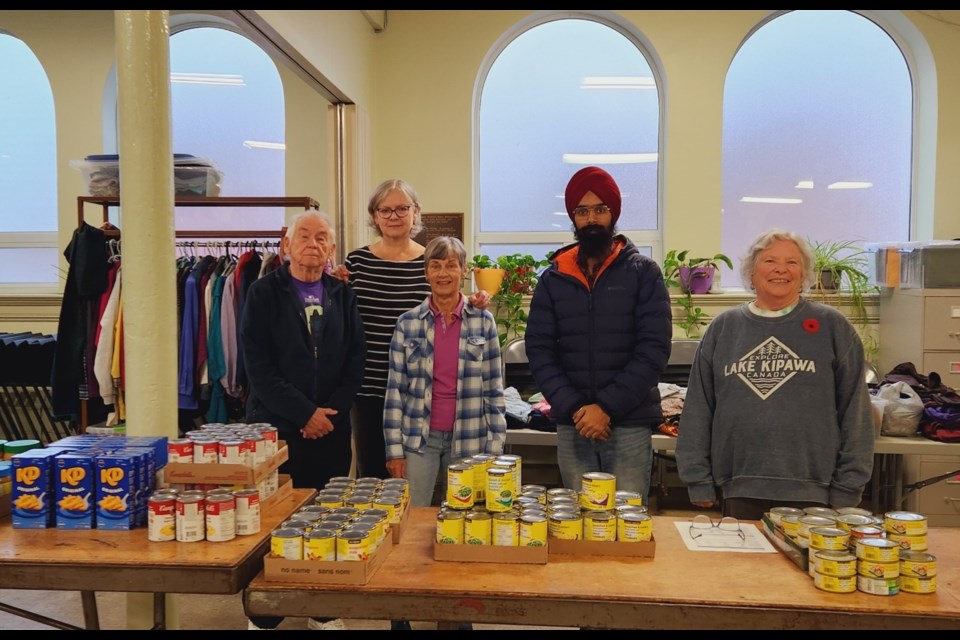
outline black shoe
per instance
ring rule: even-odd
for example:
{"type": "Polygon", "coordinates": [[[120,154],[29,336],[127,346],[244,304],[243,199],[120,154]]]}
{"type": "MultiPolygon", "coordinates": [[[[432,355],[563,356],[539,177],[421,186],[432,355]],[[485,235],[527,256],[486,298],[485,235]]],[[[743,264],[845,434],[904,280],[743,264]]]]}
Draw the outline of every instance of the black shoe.
{"type": "Polygon", "coordinates": [[[391,620],[391,630],[411,630],[411,626],[409,621],[401,620],[391,620]]]}

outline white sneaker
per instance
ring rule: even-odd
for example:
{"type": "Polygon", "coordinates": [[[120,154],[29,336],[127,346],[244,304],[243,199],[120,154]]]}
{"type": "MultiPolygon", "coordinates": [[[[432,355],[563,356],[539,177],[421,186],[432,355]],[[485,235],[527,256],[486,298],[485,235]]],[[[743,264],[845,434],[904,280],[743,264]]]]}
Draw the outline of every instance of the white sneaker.
{"type": "Polygon", "coordinates": [[[342,619],[335,619],[324,622],[320,622],[312,618],[309,618],[307,624],[307,628],[311,630],[348,630],[342,619]]]}

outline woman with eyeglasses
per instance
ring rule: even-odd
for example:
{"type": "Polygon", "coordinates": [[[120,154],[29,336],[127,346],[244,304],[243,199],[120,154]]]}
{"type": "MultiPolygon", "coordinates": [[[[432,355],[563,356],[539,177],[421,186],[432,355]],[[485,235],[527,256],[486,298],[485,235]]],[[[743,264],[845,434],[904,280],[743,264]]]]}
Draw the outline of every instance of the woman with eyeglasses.
{"type": "Polygon", "coordinates": [[[712,508],[717,501],[716,486],[722,491],[724,515],[755,521],[773,506],[806,506],[857,507],[872,471],[874,438],[868,389],[864,377],[864,350],[858,334],[847,318],[833,307],[805,299],[803,293],[814,281],[812,253],[802,236],[778,228],[758,235],[740,264],[743,283],[757,298],[720,314],[711,322],[698,347],[680,420],[676,455],[678,470],[694,505],[712,508]]]}
{"type": "MultiPolygon", "coordinates": [[[[387,383],[389,346],[399,315],[422,303],[431,291],[424,272],[424,246],[412,239],[422,230],[421,205],[417,191],[406,180],[394,178],[385,181],[376,187],[368,202],[369,226],[380,239],[347,254],[344,267],[337,269],[339,277],[347,279],[356,295],[367,341],[367,357],[362,386],[355,400],[351,415],[356,448],[358,477],[390,478],[386,465],[383,426],[384,397],[387,383]]],[[[471,297],[471,302],[483,309],[489,304],[489,297],[484,291],[471,297]]]]}

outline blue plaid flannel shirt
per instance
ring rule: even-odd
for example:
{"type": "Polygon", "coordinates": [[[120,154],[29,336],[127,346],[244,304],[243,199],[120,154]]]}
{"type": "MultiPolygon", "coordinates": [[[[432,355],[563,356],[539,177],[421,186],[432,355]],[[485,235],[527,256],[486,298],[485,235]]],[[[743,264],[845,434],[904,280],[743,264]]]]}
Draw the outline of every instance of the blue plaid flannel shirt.
{"type": "MultiPolygon", "coordinates": [[[[482,453],[499,455],[503,451],[506,427],[502,380],[500,348],[496,323],[491,313],[465,302],[460,333],[456,417],[451,455],[455,459],[482,453]]],[[[420,451],[425,445],[429,434],[435,322],[429,297],[422,304],[400,316],[390,345],[389,365],[384,414],[384,432],[387,460],[404,458],[404,451],[420,451]]]]}

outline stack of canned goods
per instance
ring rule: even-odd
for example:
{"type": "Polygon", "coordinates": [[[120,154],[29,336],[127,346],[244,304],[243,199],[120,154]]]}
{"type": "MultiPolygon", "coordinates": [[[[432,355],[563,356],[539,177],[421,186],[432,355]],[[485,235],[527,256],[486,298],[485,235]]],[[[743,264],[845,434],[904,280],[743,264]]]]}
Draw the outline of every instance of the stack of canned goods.
{"type": "Polygon", "coordinates": [[[776,507],[768,514],[771,521],[803,547],[809,547],[809,571],[817,588],[836,593],[859,591],[876,595],[895,595],[901,591],[921,594],[935,592],[936,558],[927,552],[927,521],[925,515],[909,512],[889,512],[880,518],[863,509],[846,508],[835,511],[819,507],[812,507],[802,510],[786,507],[776,507]]]}
{"type": "Polygon", "coordinates": [[[571,540],[637,542],[649,541],[652,537],[652,521],[642,503],[642,498],[637,492],[617,491],[615,475],[598,472],[589,472],[582,475],[582,488],[579,494],[571,489],[552,489],[547,492],[548,533],[551,538],[571,540]]]}
{"type": "MultiPolygon", "coordinates": [[[[277,428],[265,423],[233,423],[229,424],[209,423],[204,425],[198,430],[188,432],[185,438],[168,440],[168,463],[221,464],[240,464],[254,469],[271,459],[278,451],[278,433],[277,428]]],[[[256,488],[264,499],[269,498],[278,488],[278,472],[275,470],[259,482],[256,488]]],[[[190,487],[177,487],[184,490],[190,487]]]]}
{"type": "Polygon", "coordinates": [[[391,524],[398,524],[409,495],[409,488],[406,479],[359,478],[355,481],[345,476],[332,479],[318,494],[313,504],[302,508],[271,533],[271,556],[293,560],[338,561],[365,561],[377,550],[391,530],[391,524]]]}
{"type": "Polygon", "coordinates": [[[148,540],[156,542],[172,541],[187,542],[203,541],[218,542],[231,540],[238,535],[252,535],[260,532],[260,495],[256,489],[232,490],[224,487],[205,491],[196,490],[180,491],[168,488],[158,490],[151,495],[148,501],[148,540]]]}
{"type": "Polygon", "coordinates": [[[460,461],[447,468],[447,491],[444,503],[437,517],[436,542],[442,544],[460,544],[506,546],[545,546],[547,539],[547,521],[545,513],[546,488],[538,485],[521,485],[521,456],[480,454],[460,461]]]}

